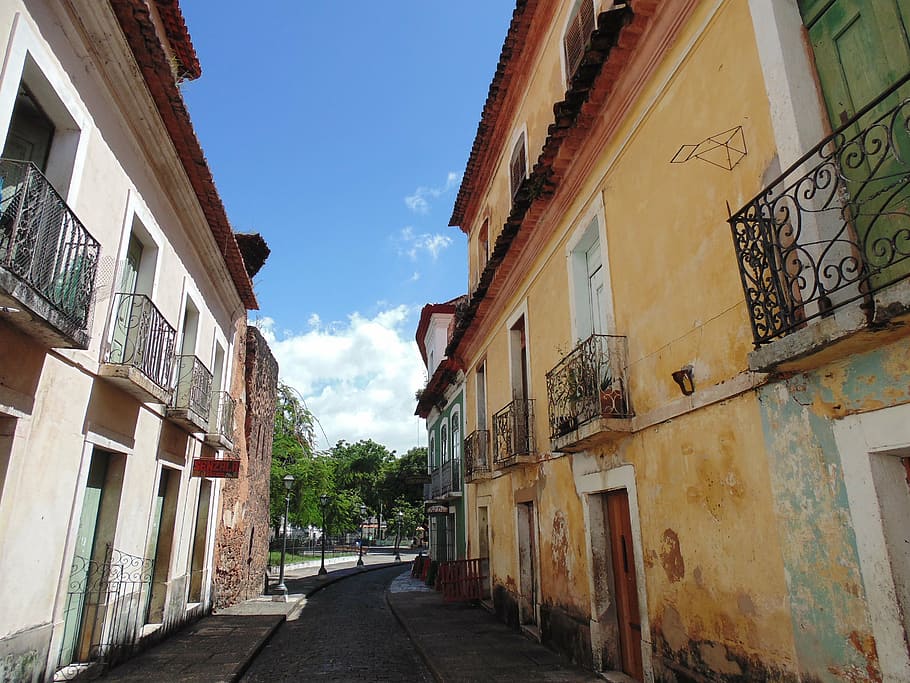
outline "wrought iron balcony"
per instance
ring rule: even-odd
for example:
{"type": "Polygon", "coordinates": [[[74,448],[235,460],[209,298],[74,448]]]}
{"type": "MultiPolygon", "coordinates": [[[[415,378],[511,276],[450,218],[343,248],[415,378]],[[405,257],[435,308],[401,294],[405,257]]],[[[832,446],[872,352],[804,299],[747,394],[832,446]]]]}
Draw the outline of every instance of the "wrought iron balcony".
{"type": "Polygon", "coordinates": [[[910,276],[910,99],[903,99],[908,78],[902,79],[810,151],[729,219],[756,347],[795,332],[815,318],[832,316],[837,309],[856,302],[870,321],[881,306],[873,294],[910,276]]]}
{"type": "Polygon", "coordinates": [[[555,451],[576,451],[607,440],[612,436],[628,432],[631,428],[630,419],[633,415],[628,391],[627,370],[627,340],[624,336],[592,335],[573,349],[546,375],[548,399],[549,427],[550,438],[555,451]]]}
{"type": "Polygon", "coordinates": [[[51,347],[87,348],[89,341],[89,323],[100,244],[87,230],[36,166],[29,162],[0,159],[0,305],[23,311],[9,315],[8,320],[51,347]]]}
{"type": "Polygon", "coordinates": [[[207,431],[212,397],[212,387],[213,375],[195,355],[180,355],[176,357],[177,379],[172,404],[167,410],[167,416],[191,432],[207,431]]]}
{"type": "Polygon", "coordinates": [[[491,471],[489,453],[490,434],[488,430],[476,430],[466,437],[464,441],[465,473],[465,480],[469,482],[490,477],[491,471]]]}
{"type": "Polygon", "coordinates": [[[233,449],[234,413],[236,402],[228,392],[218,392],[213,395],[208,430],[205,436],[205,442],[215,448],[229,450],[233,449]]]}
{"type": "Polygon", "coordinates": [[[176,332],[149,298],[143,294],[121,293],[116,295],[112,317],[113,335],[99,374],[117,384],[143,402],[168,403],[171,396],[171,384],[176,332]]]}
{"type": "Polygon", "coordinates": [[[461,473],[461,462],[460,458],[454,458],[445,462],[432,473],[432,499],[447,499],[455,497],[462,492],[461,473]]]}
{"type": "Polygon", "coordinates": [[[493,417],[493,456],[494,464],[497,468],[506,467],[520,463],[536,461],[536,443],[534,433],[534,399],[516,399],[499,411],[493,417]]]}

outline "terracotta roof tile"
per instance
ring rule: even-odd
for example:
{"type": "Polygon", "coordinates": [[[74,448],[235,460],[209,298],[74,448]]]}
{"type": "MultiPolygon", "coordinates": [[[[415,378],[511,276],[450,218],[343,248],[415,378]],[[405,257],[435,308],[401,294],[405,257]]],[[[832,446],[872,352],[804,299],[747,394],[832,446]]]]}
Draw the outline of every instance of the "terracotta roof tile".
{"type": "MultiPolygon", "coordinates": [[[[144,0],[109,0],[183,166],[198,200],[239,295],[246,308],[252,310],[259,308],[243,259],[210,170],[152,20],[149,7],[144,0]]],[[[171,0],[176,7],[177,0],[171,0]]],[[[187,44],[190,37],[186,34],[187,44]]]]}

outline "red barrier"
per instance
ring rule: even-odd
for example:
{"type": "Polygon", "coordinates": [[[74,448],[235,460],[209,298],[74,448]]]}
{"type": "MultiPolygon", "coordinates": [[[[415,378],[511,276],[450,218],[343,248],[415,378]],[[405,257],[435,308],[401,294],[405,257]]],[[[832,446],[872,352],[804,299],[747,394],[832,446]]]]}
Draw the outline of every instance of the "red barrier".
{"type": "Polygon", "coordinates": [[[484,561],[481,557],[474,559],[458,560],[441,563],[439,570],[439,581],[445,601],[476,601],[484,598],[484,582],[483,565],[484,561]]]}

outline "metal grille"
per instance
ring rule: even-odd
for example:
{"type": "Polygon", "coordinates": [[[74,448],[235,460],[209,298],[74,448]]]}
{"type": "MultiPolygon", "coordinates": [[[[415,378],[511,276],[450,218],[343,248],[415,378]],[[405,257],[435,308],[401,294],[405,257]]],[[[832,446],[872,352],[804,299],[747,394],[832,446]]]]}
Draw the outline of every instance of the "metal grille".
{"type": "Polygon", "coordinates": [[[489,451],[489,430],[476,430],[466,437],[464,441],[465,467],[465,476],[469,478],[473,476],[488,473],[490,472],[489,451]]]}
{"type": "Polygon", "coordinates": [[[814,318],[829,315],[834,309],[863,298],[868,316],[875,310],[871,294],[910,275],[910,116],[910,99],[902,99],[910,76],[906,76],[814,148],[729,219],[756,347],[790,333],[814,318]]]}
{"type": "Polygon", "coordinates": [[[70,334],[87,328],[101,245],[87,230],[36,166],[30,162],[0,159],[0,265],[19,277],[53,306],[65,320],[70,334]]]}
{"type": "Polygon", "coordinates": [[[176,357],[177,365],[177,380],[173,404],[173,408],[191,410],[201,416],[205,416],[209,413],[213,375],[202,363],[198,358],[192,355],[181,355],[176,357]]]}
{"type": "Polygon", "coordinates": [[[534,433],[533,398],[513,401],[493,416],[494,436],[494,451],[493,455],[495,464],[508,464],[509,459],[519,456],[533,455],[536,451],[534,433]]]}
{"type": "Polygon", "coordinates": [[[154,570],[154,561],[114,549],[108,544],[102,559],[94,560],[76,556],[73,561],[64,611],[64,633],[57,661],[58,679],[77,674],[79,669],[69,666],[75,663],[97,661],[109,666],[129,657],[139,640],[147,609],[154,570]]]}
{"type": "Polygon", "coordinates": [[[218,392],[215,396],[212,403],[212,411],[210,427],[213,432],[224,437],[233,442],[233,419],[236,402],[228,392],[218,392]]]}
{"type": "Polygon", "coordinates": [[[550,438],[556,438],[597,417],[610,417],[623,418],[632,416],[627,390],[626,372],[627,364],[627,340],[625,336],[592,335],[568,354],[546,376],[547,386],[550,438]]]}
{"type": "Polygon", "coordinates": [[[106,361],[113,364],[128,365],[140,370],[146,377],[163,389],[170,388],[176,336],[176,331],[167,322],[164,317],[146,295],[121,293],[116,296],[114,311],[114,333],[106,361]]]}

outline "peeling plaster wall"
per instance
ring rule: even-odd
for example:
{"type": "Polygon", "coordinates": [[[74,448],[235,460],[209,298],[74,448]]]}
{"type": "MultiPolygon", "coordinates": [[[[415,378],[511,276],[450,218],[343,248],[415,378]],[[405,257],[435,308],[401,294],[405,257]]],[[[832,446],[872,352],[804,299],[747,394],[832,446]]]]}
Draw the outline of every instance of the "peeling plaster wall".
{"type": "MultiPolygon", "coordinates": [[[[600,542],[586,524],[586,505],[609,487],[610,473],[629,466],[637,489],[639,518],[631,520],[640,533],[642,604],[651,631],[644,634],[647,680],[797,680],[797,655],[757,395],[752,390],[712,405],[689,405],[673,420],[652,417],[681,400],[671,372],[693,364],[698,397],[745,372],[752,339],[728,225],[727,203],[740,206],[759,190],[776,152],[748,3],[735,0],[697,3],[696,7],[583,178],[577,179],[559,214],[547,209],[533,232],[549,236],[543,245],[529,241],[528,260],[515,267],[520,273],[468,360],[468,433],[476,427],[474,367],[485,359],[489,415],[512,400],[509,376],[508,321],[525,305],[527,312],[530,395],[535,401],[535,433],[542,462],[508,469],[470,487],[468,501],[484,500],[489,507],[493,603],[501,619],[517,625],[519,592],[516,503],[534,501],[538,536],[541,640],[583,664],[618,669],[614,606],[609,578],[594,574],[589,544],[600,542]],[[629,343],[629,389],[635,412],[646,426],[594,452],[561,455],[549,452],[546,375],[577,342],[573,337],[566,254],[570,236],[600,203],[603,207],[616,334],[626,335],[629,343]],[[749,153],[732,172],[695,159],[683,164],[669,164],[677,149],[742,124],[749,153]],[[593,604],[608,604],[604,615],[593,614],[593,604]]],[[[542,84],[530,88],[512,127],[532,118],[526,110],[552,111],[552,63],[532,66],[542,84]]],[[[487,190],[487,201],[502,208],[502,183],[487,190]]],[[[633,70],[615,94],[624,95],[641,74],[633,70]]],[[[480,543],[472,526],[469,552],[480,543]]],[[[547,39],[558,46],[558,29],[547,39]]],[[[554,58],[547,48],[540,60],[554,58]]],[[[476,524],[476,508],[467,517],[476,524]]],[[[671,14],[681,3],[665,8],[671,14]]]]}
{"type": "Polygon", "coordinates": [[[801,671],[820,680],[881,679],[860,570],[853,524],[843,477],[843,466],[833,431],[834,421],[845,416],[910,402],[910,342],[902,340],[876,350],[859,355],[767,385],[759,391],[763,425],[792,610],[793,625],[801,671]]]}

